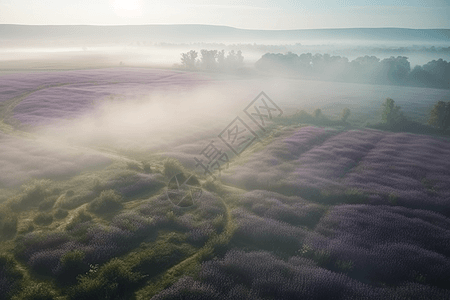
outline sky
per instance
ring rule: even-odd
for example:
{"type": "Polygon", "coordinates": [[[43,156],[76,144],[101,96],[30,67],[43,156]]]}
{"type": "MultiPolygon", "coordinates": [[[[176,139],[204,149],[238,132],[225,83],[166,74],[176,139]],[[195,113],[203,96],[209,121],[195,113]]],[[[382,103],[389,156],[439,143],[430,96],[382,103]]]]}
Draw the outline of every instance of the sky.
{"type": "Polygon", "coordinates": [[[61,25],[73,25],[77,24],[94,25],[182,24],[199,24],[222,25],[246,29],[277,29],[352,28],[392,27],[411,28],[443,28],[450,29],[450,0],[414,0],[410,1],[394,0],[320,0],[310,1],[288,0],[263,0],[259,1],[243,0],[232,0],[224,1],[210,0],[206,1],[160,0],[46,0],[0,0],[0,24],[61,25]]]}

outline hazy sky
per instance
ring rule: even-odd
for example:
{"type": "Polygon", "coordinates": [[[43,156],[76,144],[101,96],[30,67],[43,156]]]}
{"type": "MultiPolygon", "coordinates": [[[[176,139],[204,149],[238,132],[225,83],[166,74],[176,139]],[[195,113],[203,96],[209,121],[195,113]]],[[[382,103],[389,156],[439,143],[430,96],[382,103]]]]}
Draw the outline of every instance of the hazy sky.
{"type": "Polygon", "coordinates": [[[223,25],[241,28],[254,29],[295,29],[318,28],[373,27],[436,28],[450,28],[450,0],[353,0],[317,0],[313,1],[285,0],[266,0],[256,1],[246,0],[210,1],[154,0],[74,0],[70,1],[60,0],[0,0],[0,24],[86,24],[103,25],[126,24],[202,24],[223,25]]]}

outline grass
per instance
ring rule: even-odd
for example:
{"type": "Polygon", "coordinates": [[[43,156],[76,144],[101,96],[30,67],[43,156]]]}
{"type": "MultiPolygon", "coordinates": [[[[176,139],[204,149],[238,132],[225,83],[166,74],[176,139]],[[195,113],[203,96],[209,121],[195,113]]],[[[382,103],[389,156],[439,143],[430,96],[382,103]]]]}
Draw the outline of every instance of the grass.
{"type": "Polygon", "coordinates": [[[22,272],[17,268],[17,264],[12,256],[7,254],[0,254],[0,278],[2,281],[2,287],[0,287],[0,299],[6,299],[8,298],[20,289],[23,276],[22,272]]]}
{"type": "Polygon", "coordinates": [[[177,160],[173,158],[168,158],[163,162],[164,170],[164,175],[165,175],[167,179],[169,179],[176,175],[180,173],[186,173],[186,171],[182,164],[177,160]]]}
{"type": "Polygon", "coordinates": [[[49,213],[39,213],[33,220],[36,225],[46,226],[51,224],[53,221],[53,215],[49,213]]]}
{"type": "Polygon", "coordinates": [[[151,280],[147,286],[136,292],[136,299],[149,299],[156,294],[174,283],[183,276],[188,275],[194,276],[198,271],[201,262],[212,258],[216,255],[223,255],[234,233],[236,226],[232,218],[230,208],[225,200],[221,199],[222,203],[226,209],[225,221],[226,220],[224,230],[219,234],[215,235],[209,239],[205,246],[200,249],[194,254],[172,267],[159,276],[155,280],[151,280]]]}
{"type": "Polygon", "coordinates": [[[101,194],[91,202],[88,204],[87,209],[92,212],[99,214],[103,214],[108,213],[115,211],[120,210],[123,206],[121,202],[122,201],[121,196],[117,194],[114,190],[106,190],[101,192],[101,194]]]}
{"type": "Polygon", "coordinates": [[[92,299],[120,299],[129,298],[132,291],[139,283],[142,277],[139,273],[132,272],[123,261],[117,258],[114,258],[99,269],[82,276],[78,277],[78,284],[69,290],[69,299],[85,300],[92,299]]]}
{"type": "Polygon", "coordinates": [[[5,210],[0,211],[4,213],[0,214],[0,233],[2,238],[4,239],[8,239],[14,236],[16,233],[18,226],[18,221],[19,221],[17,213],[15,213],[9,210],[5,209],[5,210]]]}
{"type": "MultiPolygon", "coordinates": [[[[89,299],[93,297],[105,297],[111,299],[116,295],[122,297],[129,293],[124,291],[124,286],[145,289],[142,293],[155,293],[174,282],[183,275],[196,273],[202,261],[210,259],[214,256],[223,254],[234,231],[234,227],[228,207],[223,199],[219,198],[226,209],[226,213],[217,215],[211,221],[216,231],[202,248],[198,248],[186,242],[186,233],[171,231],[161,231],[156,242],[146,242],[125,256],[90,271],[83,262],[84,253],[76,250],[66,253],[61,259],[62,271],[57,279],[30,272],[25,264],[23,270],[26,274],[27,287],[15,295],[15,299],[27,298],[34,299],[89,299]],[[143,282],[149,282],[153,288],[144,287],[143,282]],[[75,279],[77,274],[87,274],[75,279]]],[[[69,231],[78,228],[73,234],[83,235],[83,227],[77,227],[81,223],[94,222],[106,222],[97,216],[135,209],[148,199],[135,199],[127,204],[127,208],[123,207],[121,197],[115,190],[102,190],[105,176],[99,177],[90,172],[59,185],[57,190],[53,181],[35,182],[30,185],[26,185],[19,197],[14,198],[14,202],[8,201],[5,209],[12,206],[16,212],[10,209],[7,217],[1,219],[3,228],[15,228],[10,235],[14,237],[19,226],[21,235],[41,229],[46,231],[61,230],[69,231]],[[81,205],[67,204],[83,194],[83,189],[96,193],[98,196],[81,205]],[[37,199],[37,203],[30,199],[37,199]],[[76,185],[77,181],[82,187],[76,185]]],[[[174,160],[166,160],[164,167],[167,175],[185,169],[174,160]]],[[[217,194],[225,195],[230,192],[218,182],[209,187],[216,189],[217,194]]],[[[97,174],[108,173],[110,178],[118,176],[113,174],[122,169],[120,166],[116,172],[105,170],[97,174]]],[[[170,214],[173,223],[178,216],[170,211],[166,215],[170,214]]],[[[14,243],[8,246],[4,242],[3,247],[14,247],[14,243]]],[[[196,222],[202,221],[195,216],[196,222]]]]}
{"type": "MultiPolygon", "coordinates": [[[[155,230],[154,234],[136,242],[133,249],[100,265],[90,265],[85,260],[85,253],[76,249],[67,252],[60,258],[61,270],[59,278],[41,275],[31,271],[28,265],[14,257],[0,255],[0,270],[5,269],[14,282],[11,294],[13,299],[148,299],[169,287],[185,275],[197,278],[203,262],[223,257],[230,248],[243,246],[232,241],[238,226],[230,213],[232,209],[242,207],[238,196],[246,191],[222,184],[219,180],[213,181],[200,178],[199,183],[221,201],[224,210],[208,220],[214,229],[207,241],[197,244],[189,242],[187,229],[176,223],[184,214],[192,214],[192,226],[199,226],[204,220],[200,212],[193,210],[177,211],[155,206],[153,218],[163,218],[166,222],[155,230]]],[[[56,181],[39,180],[24,185],[20,191],[8,194],[0,210],[1,252],[11,252],[16,246],[17,238],[33,232],[73,231],[69,233],[82,239],[91,223],[109,226],[114,216],[123,213],[135,213],[141,205],[151,203],[165,204],[157,199],[164,194],[163,187],[151,192],[128,197],[121,194],[116,186],[108,186],[109,182],[120,181],[124,186],[131,185],[133,176],[165,176],[166,182],[175,175],[188,172],[179,161],[169,158],[162,161],[141,153],[137,155],[129,155],[124,159],[117,158],[111,165],[100,170],[90,170],[66,180],[56,181]],[[87,226],[77,226],[83,223],[87,226]]],[[[315,214],[306,216],[305,224],[289,224],[301,228],[310,233],[316,230],[316,225],[320,225],[326,210],[338,204],[367,204],[369,195],[357,189],[327,190],[312,189],[284,191],[284,193],[303,197],[308,201],[314,202],[321,209],[315,214]]],[[[278,137],[289,131],[293,132],[306,123],[322,126],[332,126],[342,129],[351,127],[348,123],[318,114],[314,117],[303,110],[289,117],[277,119],[261,137],[261,141],[252,145],[233,163],[242,165],[255,153],[263,150],[278,137]]],[[[335,259],[328,250],[314,249],[305,242],[297,254],[314,261],[318,266],[347,275],[358,266],[350,259],[335,259]]],[[[423,178],[421,183],[431,195],[437,194],[434,180],[423,178]]],[[[414,279],[420,283],[428,282],[429,275],[417,272],[414,279]]],[[[388,196],[388,204],[398,205],[398,196],[393,193],[388,196]]],[[[322,237],[328,237],[332,233],[321,230],[322,237]]],[[[255,245],[245,245],[254,246],[253,250],[262,250],[255,245]]],[[[274,253],[280,257],[284,253],[274,253]]],[[[130,229],[135,229],[130,222],[130,229]]]]}

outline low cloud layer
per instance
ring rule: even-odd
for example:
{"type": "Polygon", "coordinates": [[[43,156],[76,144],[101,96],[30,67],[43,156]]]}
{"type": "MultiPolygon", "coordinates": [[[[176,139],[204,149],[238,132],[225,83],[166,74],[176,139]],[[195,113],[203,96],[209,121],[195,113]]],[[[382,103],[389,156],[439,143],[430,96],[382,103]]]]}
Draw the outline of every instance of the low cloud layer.
{"type": "Polygon", "coordinates": [[[82,151],[78,149],[68,147],[40,139],[24,139],[10,136],[0,133],[0,142],[1,146],[0,157],[0,168],[2,171],[0,174],[0,187],[9,187],[17,185],[32,179],[43,178],[59,179],[72,176],[83,170],[104,166],[108,165],[112,160],[98,153],[86,150],[82,151]]]}

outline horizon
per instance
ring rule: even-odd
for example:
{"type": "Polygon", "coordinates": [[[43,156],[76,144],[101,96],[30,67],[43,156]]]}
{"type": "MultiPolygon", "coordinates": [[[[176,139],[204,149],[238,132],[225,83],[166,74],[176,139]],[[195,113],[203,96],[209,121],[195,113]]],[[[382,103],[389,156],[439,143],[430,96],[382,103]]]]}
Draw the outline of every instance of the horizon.
{"type": "Polygon", "coordinates": [[[259,31],[286,31],[309,30],[331,30],[354,29],[396,29],[419,30],[450,30],[450,28],[422,28],[400,27],[338,27],[330,28],[332,27],[316,28],[303,28],[281,29],[251,29],[232,26],[226,25],[204,24],[181,24],[183,23],[175,24],[161,24],[157,23],[137,24],[31,24],[9,23],[0,23],[0,25],[28,26],[37,26],[41,27],[48,26],[81,26],[104,27],[115,27],[128,26],[132,27],[141,26],[199,26],[222,27],[236,29],[240,30],[259,31]]]}
{"type": "Polygon", "coordinates": [[[281,0],[76,0],[0,0],[0,227],[0,300],[42,299],[55,300],[103,299],[107,300],[228,299],[364,299],[369,300],[450,299],[450,41],[450,0],[318,0],[313,2],[281,0]]]}
{"type": "Polygon", "coordinates": [[[102,26],[145,25],[151,24],[158,25],[202,25],[225,26],[235,28],[251,30],[285,30],[351,28],[387,28],[430,29],[450,29],[450,2],[443,0],[425,0],[396,1],[379,0],[375,1],[357,0],[348,2],[324,0],[316,1],[312,3],[300,3],[282,0],[253,2],[248,0],[238,1],[210,1],[206,4],[198,0],[187,3],[178,0],[156,1],[149,2],[141,0],[100,0],[93,3],[86,0],[81,0],[74,3],[68,3],[64,1],[47,0],[39,2],[24,0],[0,0],[0,24],[29,25],[85,25],[102,26]]]}

